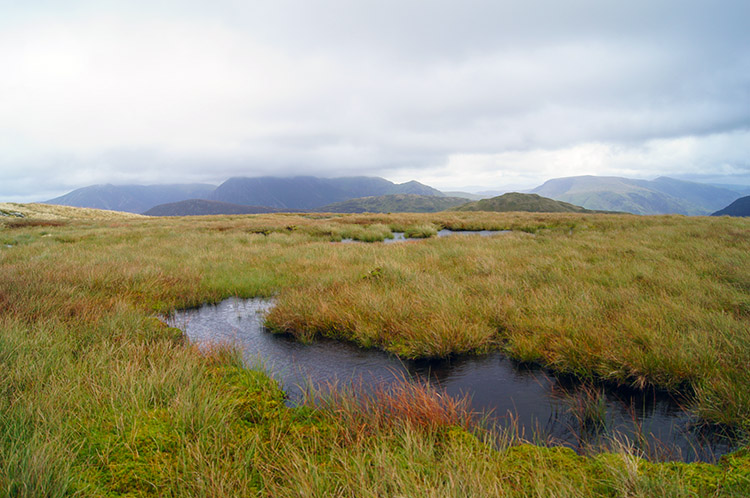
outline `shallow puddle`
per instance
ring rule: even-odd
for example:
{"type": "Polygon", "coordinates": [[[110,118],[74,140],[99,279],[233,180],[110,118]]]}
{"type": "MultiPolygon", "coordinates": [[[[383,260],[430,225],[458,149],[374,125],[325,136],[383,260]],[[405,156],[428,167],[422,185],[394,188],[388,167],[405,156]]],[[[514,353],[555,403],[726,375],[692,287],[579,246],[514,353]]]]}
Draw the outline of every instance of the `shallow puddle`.
{"type": "Polygon", "coordinates": [[[233,343],[242,349],[245,359],[250,366],[260,363],[280,382],[291,405],[301,401],[302,387],[309,382],[318,385],[334,381],[344,383],[361,380],[364,385],[392,382],[404,376],[435,383],[452,395],[470,394],[473,411],[488,413],[490,422],[507,425],[516,424],[519,431],[528,439],[569,446],[583,452],[587,449],[613,437],[642,449],[645,455],[656,459],[713,461],[734,448],[731,441],[717,430],[701,426],[670,396],[659,392],[584,385],[573,380],[555,377],[541,369],[520,366],[499,353],[439,360],[404,361],[378,350],[364,350],[350,344],[331,340],[321,340],[305,345],[288,336],[271,334],[263,329],[263,314],[273,306],[273,301],[265,299],[228,299],[217,305],[206,305],[198,309],[178,311],[169,320],[170,324],[183,330],[191,341],[198,343],[233,343]]]}
{"type": "MultiPolygon", "coordinates": [[[[437,237],[445,237],[455,235],[477,235],[485,237],[499,234],[510,233],[512,230],[467,230],[461,231],[444,229],[437,232],[437,237]]],[[[383,240],[384,243],[396,243],[409,241],[424,240],[426,239],[416,238],[412,239],[406,238],[404,232],[392,232],[393,238],[383,240]]],[[[341,239],[341,242],[345,243],[362,242],[357,240],[349,238],[341,239]]]]}

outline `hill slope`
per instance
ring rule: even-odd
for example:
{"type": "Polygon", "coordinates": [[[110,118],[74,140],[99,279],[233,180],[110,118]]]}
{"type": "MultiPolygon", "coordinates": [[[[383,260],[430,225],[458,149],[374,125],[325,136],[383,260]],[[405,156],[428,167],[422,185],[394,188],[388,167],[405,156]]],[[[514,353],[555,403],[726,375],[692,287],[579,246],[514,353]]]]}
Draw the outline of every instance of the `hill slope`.
{"type": "Polygon", "coordinates": [[[361,213],[366,212],[377,213],[400,212],[435,212],[444,210],[467,202],[466,198],[450,197],[442,197],[411,194],[392,194],[381,196],[372,196],[353,199],[316,208],[315,211],[324,212],[347,213],[361,213]]]}
{"type": "Polygon", "coordinates": [[[710,185],[684,181],[661,177],[653,181],[629,179],[618,177],[578,176],[550,180],[530,192],[582,206],[589,209],[619,211],[641,214],[663,214],[706,215],[726,205],[739,197],[739,193],[710,185]]]}
{"type": "Polygon", "coordinates": [[[750,216],[750,196],[746,196],[738,199],[733,202],[728,206],[712,214],[712,216],[720,216],[724,215],[740,217],[746,217],[750,216]]]}
{"type": "Polygon", "coordinates": [[[382,178],[370,177],[322,178],[307,176],[298,176],[293,178],[259,177],[252,178],[240,177],[231,178],[218,187],[208,198],[214,200],[244,205],[267,206],[280,209],[295,210],[305,210],[360,197],[396,194],[414,194],[434,196],[445,196],[440,191],[414,181],[401,184],[396,184],[382,178]]]}
{"type": "Polygon", "coordinates": [[[142,185],[95,185],[81,188],[59,197],[47,201],[45,203],[78,207],[84,207],[136,213],[141,213],[159,204],[182,201],[187,199],[204,197],[208,195],[215,189],[215,185],[201,184],[142,185]]]}
{"type": "Polygon", "coordinates": [[[488,199],[484,199],[477,201],[467,203],[450,209],[457,211],[484,211],[507,212],[514,211],[537,212],[591,212],[582,207],[544,197],[537,194],[529,194],[512,192],[488,199]]]}
{"type": "Polygon", "coordinates": [[[248,214],[268,213],[279,212],[279,210],[262,206],[248,206],[201,199],[191,199],[187,200],[155,206],[142,214],[149,216],[190,216],[213,215],[248,214]]]}
{"type": "Polygon", "coordinates": [[[138,214],[117,211],[75,207],[60,205],[54,205],[39,203],[8,203],[0,202],[0,222],[3,221],[24,219],[39,220],[62,220],[66,219],[91,220],[132,219],[143,218],[138,214]]]}

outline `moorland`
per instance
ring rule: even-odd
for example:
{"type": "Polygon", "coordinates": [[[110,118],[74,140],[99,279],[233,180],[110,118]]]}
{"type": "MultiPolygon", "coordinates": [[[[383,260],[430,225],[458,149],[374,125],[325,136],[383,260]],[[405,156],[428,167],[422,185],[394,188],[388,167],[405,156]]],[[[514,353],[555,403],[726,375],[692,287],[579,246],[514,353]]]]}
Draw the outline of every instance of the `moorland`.
{"type": "Polygon", "coordinates": [[[323,336],[412,358],[495,351],[575,377],[638,387],[653,386],[683,395],[698,421],[732,427],[742,442],[750,426],[750,220],[724,217],[638,216],[621,214],[444,212],[425,214],[270,214],[159,219],[119,213],[52,206],[5,204],[0,227],[0,496],[746,496],[750,490],[750,457],[746,445],[715,463],[650,462],[624,442],[619,449],[579,456],[570,449],[535,445],[510,432],[494,432],[474,425],[461,400],[450,399],[431,387],[406,383],[398,389],[361,395],[343,389],[312,405],[287,407],[281,389],[261,370],[246,367],[237,351],[223,345],[201,350],[157,318],[164,313],[230,297],[275,297],[277,304],[267,317],[267,328],[309,341],[323,336]],[[430,238],[439,228],[511,230],[501,237],[430,238]],[[378,244],[396,230],[416,237],[404,244],[378,244]],[[376,243],[338,244],[344,238],[376,243]]]}

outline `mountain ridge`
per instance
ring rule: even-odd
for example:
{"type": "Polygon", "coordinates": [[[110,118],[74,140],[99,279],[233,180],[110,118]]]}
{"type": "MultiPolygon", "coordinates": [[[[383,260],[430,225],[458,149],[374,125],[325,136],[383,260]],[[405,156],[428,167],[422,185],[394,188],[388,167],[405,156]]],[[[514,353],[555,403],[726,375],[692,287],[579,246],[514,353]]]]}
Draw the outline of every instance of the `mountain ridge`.
{"type": "Polygon", "coordinates": [[[740,197],[739,193],[710,185],[673,179],[668,177],[659,177],[654,180],[642,180],[619,177],[586,175],[551,179],[529,192],[595,210],[619,211],[642,215],[661,214],[707,215],[740,197]]]}
{"type": "Polygon", "coordinates": [[[354,177],[322,178],[310,176],[284,177],[232,177],[219,185],[199,184],[127,185],[100,184],[83,187],[44,202],[52,204],[113,210],[137,213],[143,213],[159,205],[198,199],[241,205],[296,211],[311,209],[324,205],[360,197],[395,194],[414,194],[441,197],[446,195],[438,190],[413,180],[400,184],[378,177],[354,177]]]}
{"type": "Polygon", "coordinates": [[[377,213],[400,212],[412,212],[419,213],[443,211],[451,207],[466,203],[467,199],[458,197],[438,196],[428,196],[416,194],[389,194],[381,196],[371,196],[352,199],[319,207],[314,210],[320,212],[347,213],[362,213],[366,212],[377,213]]]}
{"type": "Polygon", "coordinates": [[[142,213],[156,205],[171,202],[175,202],[191,198],[203,197],[216,188],[216,185],[204,184],[174,184],[152,185],[125,185],[99,184],[80,188],[58,197],[45,201],[43,203],[77,207],[101,209],[137,213],[142,213]]]}
{"type": "Polygon", "coordinates": [[[397,184],[378,177],[358,177],[322,178],[310,176],[298,176],[289,178],[269,177],[233,177],[218,186],[210,196],[210,200],[218,200],[235,204],[267,206],[280,209],[305,210],[356,198],[394,194],[410,194],[444,196],[442,192],[415,181],[397,184]]]}
{"type": "Polygon", "coordinates": [[[256,206],[240,205],[216,201],[201,199],[187,199],[187,200],[157,205],[144,212],[143,215],[150,216],[193,216],[216,215],[251,214],[274,213],[279,212],[280,210],[263,206],[256,206]]]}
{"type": "Polygon", "coordinates": [[[724,208],[713,213],[712,216],[723,216],[725,215],[737,217],[750,217],[750,195],[748,196],[740,197],[724,208]]]}

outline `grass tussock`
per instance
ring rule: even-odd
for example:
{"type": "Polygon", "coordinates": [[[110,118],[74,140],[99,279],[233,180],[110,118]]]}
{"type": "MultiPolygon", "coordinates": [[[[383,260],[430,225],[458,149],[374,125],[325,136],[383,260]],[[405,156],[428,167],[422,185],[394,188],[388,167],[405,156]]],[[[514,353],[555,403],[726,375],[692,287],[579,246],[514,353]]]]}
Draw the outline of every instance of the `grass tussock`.
{"type": "Polygon", "coordinates": [[[405,229],[404,234],[405,238],[416,239],[421,239],[433,237],[437,235],[438,229],[434,225],[430,224],[422,224],[420,225],[412,226],[405,229]]]}
{"type": "MultiPolygon", "coordinates": [[[[237,354],[227,350],[199,351],[152,317],[157,313],[235,296],[278,296],[278,306],[268,317],[270,325],[308,339],[323,334],[417,358],[500,348],[511,356],[579,376],[693,392],[693,409],[703,417],[747,429],[750,418],[750,334],[746,323],[750,314],[750,227],[745,219],[543,214],[437,213],[433,214],[322,216],[277,214],[165,220],[134,217],[65,218],[65,225],[28,224],[11,228],[0,224],[0,496],[747,496],[750,467],[746,448],[715,464],[649,464],[629,448],[585,458],[565,449],[520,445],[513,438],[494,446],[468,431],[459,401],[448,401],[429,390],[380,392],[364,398],[341,393],[329,401],[329,408],[285,408],[281,391],[264,373],[244,369],[237,354]],[[426,225],[455,229],[511,229],[514,233],[493,237],[431,239],[404,244],[331,244],[350,230],[377,233],[426,225]]],[[[580,407],[582,421],[597,423],[596,401],[580,407]]],[[[30,214],[25,219],[52,219],[30,214]]]]}
{"type": "Polygon", "coordinates": [[[397,425],[407,426],[420,431],[432,432],[445,427],[460,427],[469,431],[474,424],[474,417],[471,411],[468,397],[458,398],[452,397],[429,383],[419,382],[403,378],[397,382],[388,385],[366,386],[361,383],[350,386],[342,387],[337,384],[311,387],[306,395],[305,405],[324,410],[339,420],[354,433],[365,436],[372,436],[385,429],[397,425]]]}

